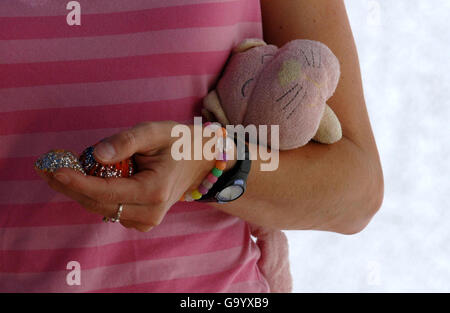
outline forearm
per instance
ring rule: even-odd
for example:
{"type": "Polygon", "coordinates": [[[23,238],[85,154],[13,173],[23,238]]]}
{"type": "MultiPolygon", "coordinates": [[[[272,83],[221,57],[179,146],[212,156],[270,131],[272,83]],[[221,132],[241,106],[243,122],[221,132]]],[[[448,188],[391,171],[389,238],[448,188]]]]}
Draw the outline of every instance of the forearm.
{"type": "MultiPolygon", "coordinates": [[[[380,198],[380,183],[381,179],[377,161],[372,159],[362,150],[350,140],[344,137],[341,141],[332,145],[323,145],[312,142],[301,148],[293,150],[280,152],[279,168],[274,171],[260,171],[260,164],[266,162],[259,159],[252,161],[252,169],[248,179],[248,185],[246,193],[239,199],[233,202],[225,204],[214,204],[219,209],[255,224],[281,229],[312,229],[333,231],[343,233],[353,233],[363,229],[379,206],[380,198]]],[[[251,145],[251,155],[257,155],[256,146],[251,145]]]]}

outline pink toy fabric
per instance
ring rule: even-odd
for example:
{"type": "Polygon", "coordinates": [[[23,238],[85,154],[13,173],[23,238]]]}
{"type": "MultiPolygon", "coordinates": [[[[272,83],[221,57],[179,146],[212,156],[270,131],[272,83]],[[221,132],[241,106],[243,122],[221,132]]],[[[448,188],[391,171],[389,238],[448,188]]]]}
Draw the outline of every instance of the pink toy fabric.
{"type": "MultiPolygon", "coordinates": [[[[332,96],[337,86],[340,74],[339,62],[327,46],[319,42],[307,40],[294,40],[286,44],[280,49],[273,45],[268,45],[260,39],[246,39],[235,48],[222,77],[217,84],[217,88],[204,99],[204,114],[211,119],[212,116],[223,124],[264,125],[279,125],[280,131],[279,149],[286,150],[301,147],[313,139],[323,143],[332,143],[338,141],[342,136],[340,124],[335,114],[326,104],[326,100],[332,96]]],[[[270,138],[266,144],[271,145],[270,138]]]]}
{"type": "MultiPolygon", "coordinates": [[[[333,94],[337,86],[340,74],[339,61],[327,46],[319,42],[308,40],[294,40],[279,48],[273,45],[268,45],[260,39],[248,38],[235,47],[222,76],[218,82],[215,90],[211,91],[204,99],[203,115],[209,119],[218,121],[225,125],[279,125],[279,143],[270,142],[270,126],[267,144],[276,149],[286,150],[301,147],[313,139],[319,142],[330,144],[339,140],[342,136],[342,130],[338,119],[326,102],[333,94]]],[[[291,292],[292,282],[288,259],[288,241],[283,232],[252,225],[252,233],[257,239],[262,255],[258,265],[269,284],[272,292],[291,292]]]]}
{"type": "Polygon", "coordinates": [[[285,234],[281,231],[277,231],[255,225],[250,224],[252,235],[257,238],[256,244],[257,244],[261,252],[261,256],[258,262],[258,266],[261,272],[266,279],[270,287],[271,292],[276,293],[287,293],[292,292],[293,283],[290,270],[289,257],[289,249],[288,240],[285,234]]]}

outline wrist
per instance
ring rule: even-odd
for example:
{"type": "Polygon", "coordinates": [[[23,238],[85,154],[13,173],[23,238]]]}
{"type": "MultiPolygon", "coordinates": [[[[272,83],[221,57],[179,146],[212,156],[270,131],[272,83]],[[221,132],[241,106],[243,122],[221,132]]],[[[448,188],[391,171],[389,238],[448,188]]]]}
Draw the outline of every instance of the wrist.
{"type": "Polygon", "coordinates": [[[228,157],[225,170],[223,171],[226,172],[231,169],[236,165],[237,159],[237,150],[235,142],[233,140],[229,140],[229,143],[232,144],[232,150],[231,148],[228,154],[227,152],[227,157],[228,157]]]}
{"type": "Polygon", "coordinates": [[[243,195],[246,189],[246,183],[251,167],[251,160],[249,148],[247,144],[238,138],[237,139],[236,150],[236,154],[239,158],[235,158],[235,164],[225,174],[225,171],[205,195],[201,197],[198,201],[205,202],[214,202],[225,203],[236,200],[243,195]]]}
{"type": "Polygon", "coordinates": [[[207,193],[222,175],[234,167],[237,161],[237,154],[234,141],[228,137],[225,129],[219,125],[211,125],[211,123],[206,123],[201,126],[201,131],[197,128],[201,125],[189,125],[192,136],[191,145],[191,156],[197,156],[201,155],[201,160],[194,160],[198,165],[194,171],[197,175],[189,189],[181,199],[188,201],[197,200],[207,193]],[[193,151],[194,149],[201,150],[199,155],[199,151],[193,151]],[[204,128],[209,126],[209,129],[204,128]]]}
{"type": "MultiPolygon", "coordinates": [[[[197,149],[195,144],[196,140],[202,143],[201,147],[202,151],[201,152],[203,164],[203,168],[204,168],[210,171],[214,167],[218,153],[215,153],[216,157],[211,159],[207,159],[203,153],[205,145],[214,137],[203,137],[203,125],[202,130],[201,138],[194,138],[196,135],[195,129],[195,125],[189,125],[192,136],[192,140],[191,145],[193,148],[191,154],[192,160],[194,160],[194,149],[197,149]]],[[[226,166],[223,172],[225,172],[233,168],[237,161],[237,151],[235,142],[230,138],[228,138],[227,145],[231,145],[231,147],[227,148],[226,156],[227,158],[226,162],[226,166]]]]}

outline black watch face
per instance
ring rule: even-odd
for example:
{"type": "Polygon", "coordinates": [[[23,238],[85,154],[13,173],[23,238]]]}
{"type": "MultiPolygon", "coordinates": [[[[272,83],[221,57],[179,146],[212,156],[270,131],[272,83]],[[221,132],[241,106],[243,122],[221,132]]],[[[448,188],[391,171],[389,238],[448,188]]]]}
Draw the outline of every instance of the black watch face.
{"type": "Polygon", "coordinates": [[[226,202],[232,201],[238,198],[243,194],[244,190],[242,186],[240,185],[232,185],[223,189],[217,196],[217,200],[221,201],[226,202]]]}

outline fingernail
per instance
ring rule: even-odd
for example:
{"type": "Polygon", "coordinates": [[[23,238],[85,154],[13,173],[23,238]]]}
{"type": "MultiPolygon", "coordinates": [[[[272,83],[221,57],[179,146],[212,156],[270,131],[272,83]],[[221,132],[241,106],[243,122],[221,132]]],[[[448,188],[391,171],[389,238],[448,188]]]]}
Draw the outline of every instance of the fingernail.
{"type": "Polygon", "coordinates": [[[105,161],[109,160],[113,158],[115,154],[115,150],[113,146],[110,143],[104,142],[100,143],[95,147],[95,154],[101,159],[105,161]]]}
{"type": "Polygon", "coordinates": [[[56,174],[54,177],[56,180],[63,184],[68,184],[70,182],[70,178],[66,175],[62,174],[56,174]]]}

